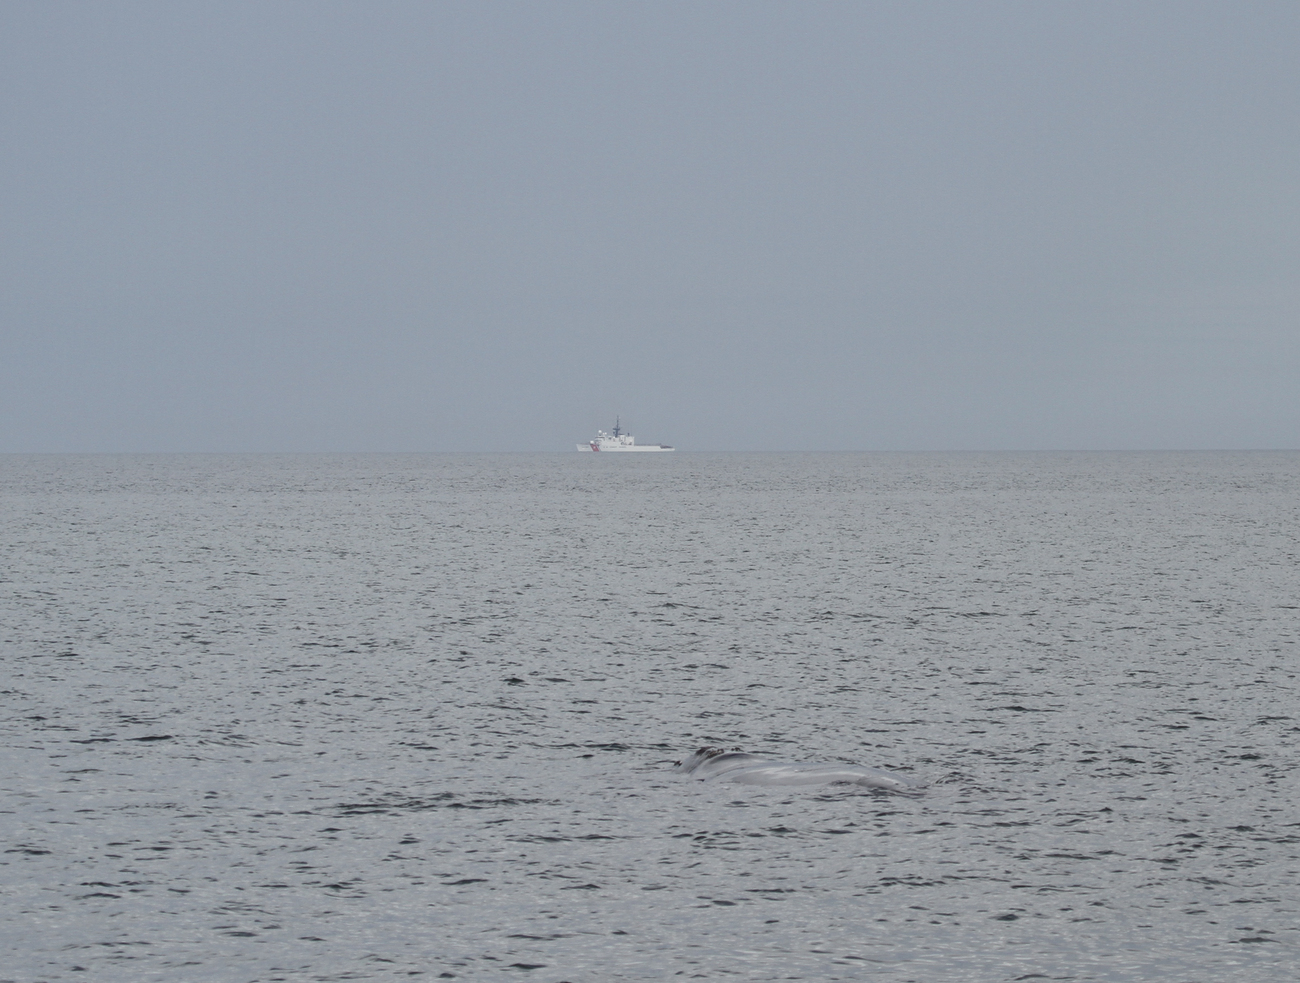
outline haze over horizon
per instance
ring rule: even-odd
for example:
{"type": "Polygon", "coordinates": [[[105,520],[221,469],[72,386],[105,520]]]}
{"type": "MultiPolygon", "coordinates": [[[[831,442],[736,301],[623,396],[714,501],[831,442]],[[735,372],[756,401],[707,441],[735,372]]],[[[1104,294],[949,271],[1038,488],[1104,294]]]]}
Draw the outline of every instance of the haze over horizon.
{"type": "Polygon", "coordinates": [[[305,451],[567,451],[619,417],[636,439],[691,450],[1271,449],[1300,447],[1300,4],[1290,2],[690,3],[55,3],[0,7],[0,210],[0,452],[305,451]]]}

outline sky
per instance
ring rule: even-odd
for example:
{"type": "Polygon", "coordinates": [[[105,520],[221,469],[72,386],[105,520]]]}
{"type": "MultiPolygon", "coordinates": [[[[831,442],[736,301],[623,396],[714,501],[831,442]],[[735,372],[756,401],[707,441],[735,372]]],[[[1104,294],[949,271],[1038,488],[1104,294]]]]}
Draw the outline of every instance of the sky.
{"type": "Polygon", "coordinates": [[[76,2],[16,0],[0,5],[0,452],[568,451],[618,419],[639,440],[701,451],[1298,448],[1300,435],[1300,2],[1227,2],[675,2],[76,2]]]}

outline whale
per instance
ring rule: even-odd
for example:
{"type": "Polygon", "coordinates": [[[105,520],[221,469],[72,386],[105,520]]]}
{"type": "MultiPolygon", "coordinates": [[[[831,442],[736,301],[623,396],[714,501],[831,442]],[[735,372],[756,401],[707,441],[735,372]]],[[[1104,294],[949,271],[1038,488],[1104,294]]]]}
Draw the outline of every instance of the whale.
{"type": "Polygon", "coordinates": [[[736,749],[729,750],[715,747],[702,747],[683,760],[673,763],[675,771],[699,780],[766,786],[805,786],[838,783],[845,783],[907,795],[923,794],[920,785],[909,778],[881,769],[838,763],[792,762],[775,760],[736,749]]]}

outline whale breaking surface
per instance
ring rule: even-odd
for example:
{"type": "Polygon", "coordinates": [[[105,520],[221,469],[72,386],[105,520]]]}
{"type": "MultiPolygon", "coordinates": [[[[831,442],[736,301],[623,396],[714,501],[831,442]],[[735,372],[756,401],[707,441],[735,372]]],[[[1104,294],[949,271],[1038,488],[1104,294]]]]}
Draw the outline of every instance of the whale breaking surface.
{"type": "Polygon", "coordinates": [[[920,786],[912,780],[886,770],[839,763],[810,763],[777,761],[737,749],[728,751],[721,748],[703,747],[674,765],[674,770],[697,779],[767,786],[795,786],[846,783],[908,795],[923,794],[920,786]]]}

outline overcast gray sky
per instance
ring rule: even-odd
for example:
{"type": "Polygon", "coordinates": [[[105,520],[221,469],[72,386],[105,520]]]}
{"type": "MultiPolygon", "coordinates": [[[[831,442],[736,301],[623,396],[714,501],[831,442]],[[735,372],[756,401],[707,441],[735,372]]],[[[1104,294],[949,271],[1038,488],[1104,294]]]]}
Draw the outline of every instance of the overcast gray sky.
{"type": "Polygon", "coordinates": [[[0,8],[0,451],[567,450],[620,417],[638,439],[691,450],[1269,448],[1300,446],[1300,2],[470,2],[11,2],[0,8]]]}

